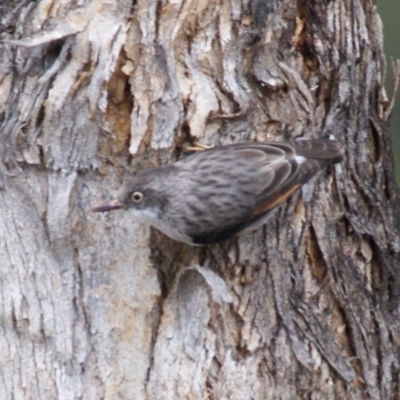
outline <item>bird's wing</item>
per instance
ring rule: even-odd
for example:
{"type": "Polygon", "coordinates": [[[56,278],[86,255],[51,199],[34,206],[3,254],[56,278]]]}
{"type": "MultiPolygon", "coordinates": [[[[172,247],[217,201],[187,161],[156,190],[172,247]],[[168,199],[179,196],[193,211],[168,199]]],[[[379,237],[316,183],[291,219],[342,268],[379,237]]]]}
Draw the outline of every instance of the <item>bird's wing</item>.
{"type": "Polygon", "coordinates": [[[250,143],[237,145],[234,149],[238,156],[246,158],[250,160],[258,165],[258,174],[264,177],[263,184],[259,192],[256,197],[255,205],[251,217],[251,221],[257,220],[265,214],[283,202],[320,170],[331,163],[341,161],[341,156],[340,147],[337,141],[319,139],[321,140],[299,140],[292,143],[250,143]]]}

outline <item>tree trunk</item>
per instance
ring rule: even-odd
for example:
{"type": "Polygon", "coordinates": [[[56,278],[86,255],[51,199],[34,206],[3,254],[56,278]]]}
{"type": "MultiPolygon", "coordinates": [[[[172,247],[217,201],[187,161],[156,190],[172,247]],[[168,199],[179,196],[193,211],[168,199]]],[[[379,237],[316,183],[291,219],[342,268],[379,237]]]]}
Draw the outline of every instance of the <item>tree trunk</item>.
{"type": "Polygon", "coordinates": [[[391,106],[385,95],[381,23],[372,0],[316,2],[296,1],[158,1],[119,2],[101,1],[73,2],[25,0],[19,4],[3,2],[1,17],[0,118],[1,128],[0,233],[1,399],[383,399],[399,399],[400,210],[387,127],[391,106]],[[299,137],[333,137],[343,145],[344,161],[322,173],[287,201],[266,226],[218,245],[193,247],[173,241],[137,222],[128,213],[89,214],[90,207],[113,197],[125,176],[184,157],[195,140],[210,145],[247,141],[289,140],[299,137]]]}

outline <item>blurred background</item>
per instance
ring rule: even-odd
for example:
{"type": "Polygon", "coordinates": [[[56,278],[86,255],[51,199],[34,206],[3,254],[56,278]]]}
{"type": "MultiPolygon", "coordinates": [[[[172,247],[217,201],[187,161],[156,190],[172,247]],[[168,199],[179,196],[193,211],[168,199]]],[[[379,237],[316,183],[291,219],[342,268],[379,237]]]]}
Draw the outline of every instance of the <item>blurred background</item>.
{"type": "MultiPolygon", "coordinates": [[[[385,50],[387,63],[386,72],[386,88],[389,99],[390,98],[393,90],[393,72],[391,68],[391,64],[390,59],[400,59],[400,0],[382,0],[378,2],[377,7],[383,23],[385,50]]],[[[400,187],[400,89],[398,89],[395,105],[392,114],[390,122],[390,129],[396,166],[396,172],[397,182],[400,187]]]]}

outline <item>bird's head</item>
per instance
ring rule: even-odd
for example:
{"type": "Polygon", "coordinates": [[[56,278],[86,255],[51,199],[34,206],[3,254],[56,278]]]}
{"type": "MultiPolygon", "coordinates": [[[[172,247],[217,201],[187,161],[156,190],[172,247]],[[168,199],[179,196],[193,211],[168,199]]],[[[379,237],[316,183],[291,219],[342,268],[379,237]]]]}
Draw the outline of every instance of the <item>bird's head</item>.
{"type": "Polygon", "coordinates": [[[160,182],[162,182],[165,172],[162,167],[146,171],[145,171],[134,176],[127,180],[122,186],[116,199],[113,200],[106,204],[100,205],[92,208],[90,211],[95,212],[103,212],[124,209],[130,209],[135,211],[140,215],[140,211],[151,210],[156,213],[158,213],[165,203],[160,188],[160,182]]]}

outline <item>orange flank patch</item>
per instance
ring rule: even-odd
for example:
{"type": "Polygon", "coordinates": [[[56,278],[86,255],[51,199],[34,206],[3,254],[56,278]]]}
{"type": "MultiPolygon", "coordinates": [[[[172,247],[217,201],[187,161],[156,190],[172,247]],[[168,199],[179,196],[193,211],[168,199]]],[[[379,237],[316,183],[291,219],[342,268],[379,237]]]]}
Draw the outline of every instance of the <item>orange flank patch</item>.
{"type": "Polygon", "coordinates": [[[260,215],[269,211],[278,205],[283,202],[298,189],[303,185],[300,183],[293,186],[287,191],[283,193],[279,192],[275,195],[265,201],[255,208],[253,215],[254,217],[260,215]]]}

